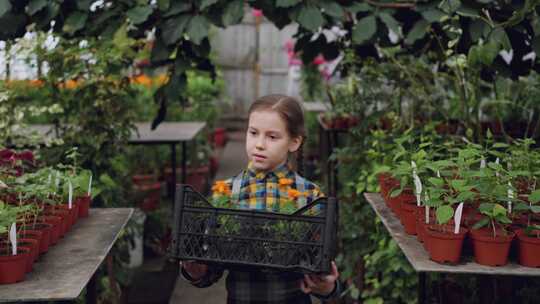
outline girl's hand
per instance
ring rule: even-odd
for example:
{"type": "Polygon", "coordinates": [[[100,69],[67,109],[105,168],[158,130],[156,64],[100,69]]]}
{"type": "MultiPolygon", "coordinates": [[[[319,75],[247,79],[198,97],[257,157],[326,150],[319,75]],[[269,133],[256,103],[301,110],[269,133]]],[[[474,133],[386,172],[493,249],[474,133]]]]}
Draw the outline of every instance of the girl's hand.
{"type": "Polygon", "coordinates": [[[332,262],[331,265],[332,269],[330,275],[305,275],[300,287],[304,293],[314,293],[322,296],[326,296],[330,294],[334,290],[339,274],[335,262],[332,262]]]}
{"type": "Polygon", "coordinates": [[[195,261],[182,261],[184,262],[180,262],[180,266],[187,272],[192,279],[196,281],[202,278],[206,274],[208,270],[208,266],[206,264],[202,264],[195,261]]]}

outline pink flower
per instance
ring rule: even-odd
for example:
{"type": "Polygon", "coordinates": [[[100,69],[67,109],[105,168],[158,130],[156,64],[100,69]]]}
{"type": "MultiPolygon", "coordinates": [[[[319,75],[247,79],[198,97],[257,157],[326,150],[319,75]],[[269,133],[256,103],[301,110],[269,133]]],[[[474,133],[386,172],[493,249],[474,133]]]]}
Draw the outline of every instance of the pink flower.
{"type": "Polygon", "coordinates": [[[318,65],[320,65],[326,63],[326,61],[322,55],[319,55],[314,59],[313,64],[318,65]]]}
{"type": "Polygon", "coordinates": [[[263,14],[262,10],[257,9],[253,9],[252,11],[252,15],[255,17],[262,17],[263,15],[263,14]]]}
{"type": "Polygon", "coordinates": [[[14,156],[15,152],[13,150],[9,149],[5,149],[0,151],[0,159],[4,160],[8,160],[14,156]]]}

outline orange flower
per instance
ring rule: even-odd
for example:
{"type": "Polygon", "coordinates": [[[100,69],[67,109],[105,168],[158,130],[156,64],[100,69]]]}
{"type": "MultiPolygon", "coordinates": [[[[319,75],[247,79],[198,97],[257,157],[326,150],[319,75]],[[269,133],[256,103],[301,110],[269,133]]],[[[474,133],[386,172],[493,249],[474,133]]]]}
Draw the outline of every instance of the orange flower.
{"type": "Polygon", "coordinates": [[[77,87],[78,85],[77,81],[75,80],[70,80],[72,79],[65,81],[65,87],[68,89],[73,89],[77,87]]]}
{"type": "Polygon", "coordinates": [[[228,184],[224,181],[216,181],[212,188],[212,191],[217,194],[231,195],[231,191],[228,184]]]}
{"type": "Polygon", "coordinates": [[[292,179],[284,178],[280,178],[279,181],[279,186],[290,186],[293,182],[293,180],[292,179]]]}
{"type": "Polygon", "coordinates": [[[153,83],[159,86],[161,86],[167,83],[168,83],[169,79],[168,75],[164,74],[161,74],[154,78],[153,83]]]}
{"type": "Polygon", "coordinates": [[[136,76],[133,80],[133,82],[147,87],[151,87],[152,85],[152,79],[147,76],[143,74],[136,76]]]}
{"type": "Polygon", "coordinates": [[[34,80],[29,80],[29,86],[34,87],[41,87],[45,84],[44,83],[42,80],[38,79],[32,79],[34,80]]]}
{"type": "Polygon", "coordinates": [[[288,189],[288,197],[293,200],[298,198],[302,193],[299,191],[295,189],[288,189]]]}

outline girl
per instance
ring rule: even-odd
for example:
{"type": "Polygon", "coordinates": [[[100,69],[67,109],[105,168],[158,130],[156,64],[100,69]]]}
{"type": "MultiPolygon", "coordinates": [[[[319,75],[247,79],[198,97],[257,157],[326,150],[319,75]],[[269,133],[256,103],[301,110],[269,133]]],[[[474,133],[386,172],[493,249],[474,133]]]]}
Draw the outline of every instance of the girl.
{"type": "MultiPolygon", "coordinates": [[[[247,169],[236,176],[218,185],[222,188],[224,183],[227,189],[232,189],[232,198],[243,208],[257,209],[277,212],[287,199],[287,193],[282,190],[285,184],[291,192],[302,193],[296,201],[299,208],[322,195],[318,186],[302,178],[290,168],[288,161],[289,154],[299,151],[305,136],[303,111],[299,103],[293,98],[282,95],[269,95],[257,99],[249,109],[249,120],[246,138],[246,152],[250,161],[247,169]]],[[[311,303],[309,293],[323,300],[339,297],[340,291],[337,267],[333,261],[330,275],[306,275],[301,279],[291,273],[263,271],[229,271],[226,283],[228,293],[227,304],[241,304],[292,303],[296,304],[311,303]]],[[[182,275],[196,287],[207,287],[221,278],[224,270],[194,262],[182,262],[182,275]]]]}

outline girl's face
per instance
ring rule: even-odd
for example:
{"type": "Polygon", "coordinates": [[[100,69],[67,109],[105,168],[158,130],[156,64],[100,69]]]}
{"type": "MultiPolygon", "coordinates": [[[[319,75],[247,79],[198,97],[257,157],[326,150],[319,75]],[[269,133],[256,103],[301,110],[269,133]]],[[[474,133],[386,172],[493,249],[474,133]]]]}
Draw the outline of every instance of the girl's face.
{"type": "Polygon", "coordinates": [[[286,123],[276,111],[268,110],[253,111],[250,115],[246,138],[246,151],[249,159],[256,170],[263,171],[271,171],[286,161],[289,152],[295,152],[300,146],[302,137],[292,138],[287,131],[286,123]]]}

